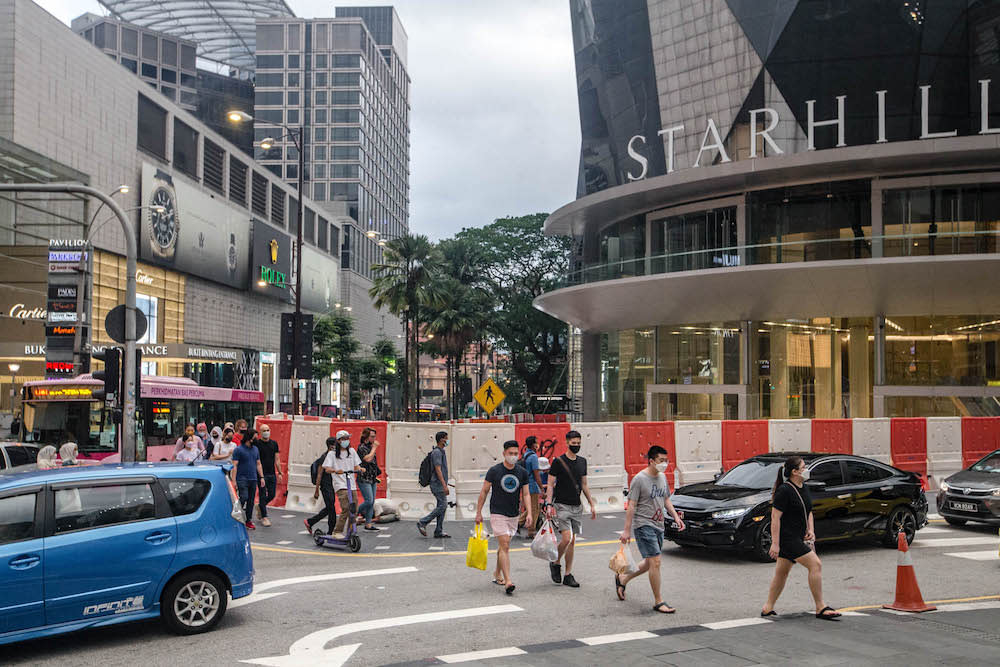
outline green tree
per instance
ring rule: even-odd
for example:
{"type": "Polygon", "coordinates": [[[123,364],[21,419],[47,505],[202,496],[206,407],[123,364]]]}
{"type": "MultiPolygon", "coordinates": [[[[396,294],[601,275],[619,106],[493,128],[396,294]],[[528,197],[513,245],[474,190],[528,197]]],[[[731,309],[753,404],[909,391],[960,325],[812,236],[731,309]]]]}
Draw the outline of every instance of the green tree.
{"type": "Polygon", "coordinates": [[[438,279],[442,292],[442,298],[427,310],[427,322],[426,331],[433,335],[432,348],[446,359],[446,394],[449,418],[454,418],[456,410],[456,377],[459,364],[470,345],[479,334],[477,327],[482,321],[478,316],[484,304],[479,292],[461,283],[452,276],[445,275],[438,279]]]}
{"type": "Polygon", "coordinates": [[[499,352],[506,357],[507,367],[512,375],[510,387],[524,386],[522,391],[510,394],[515,409],[526,409],[529,395],[559,392],[566,383],[565,369],[568,329],[565,323],[534,308],[532,304],[536,297],[557,287],[558,281],[567,271],[571,242],[569,238],[543,235],[542,227],[547,214],[539,213],[525,216],[501,218],[483,228],[465,228],[455,237],[474,247],[475,285],[495,298],[495,306],[489,313],[488,337],[499,352]]]}
{"type": "Polygon", "coordinates": [[[391,313],[403,319],[406,329],[405,363],[404,374],[407,380],[404,384],[403,393],[407,420],[415,413],[415,403],[419,403],[418,383],[419,333],[421,322],[421,308],[435,302],[439,296],[433,279],[438,258],[431,243],[425,235],[408,235],[388,241],[384,249],[383,262],[372,266],[374,276],[373,285],[369,292],[376,308],[386,307],[391,313]]]}
{"type": "Polygon", "coordinates": [[[356,363],[355,357],[360,349],[361,345],[354,335],[354,324],[351,318],[342,314],[334,313],[316,317],[314,322],[313,335],[314,348],[313,361],[313,369],[314,377],[330,377],[334,372],[339,371],[342,383],[349,385],[351,375],[356,363]]]}

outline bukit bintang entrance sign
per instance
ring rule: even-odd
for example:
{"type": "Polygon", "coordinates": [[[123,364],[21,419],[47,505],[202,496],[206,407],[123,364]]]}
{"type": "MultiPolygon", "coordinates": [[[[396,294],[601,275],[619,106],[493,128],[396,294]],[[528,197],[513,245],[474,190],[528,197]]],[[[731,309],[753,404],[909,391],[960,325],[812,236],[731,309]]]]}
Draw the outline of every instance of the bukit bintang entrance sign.
{"type": "MultiPolygon", "coordinates": [[[[758,139],[762,147],[765,143],[771,156],[785,153],[770,135],[778,126],[781,118],[777,110],[767,107],[749,110],[749,158],[758,158],[758,139]]],[[[817,128],[835,127],[837,132],[837,147],[845,147],[845,127],[847,95],[836,96],[837,116],[831,119],[819,120],[815,118],[816,100],[806,100],[807,117],[806,128],[807,150],[815,150],[815,132],[817,128]]],[[[716,151],[722,164],[732,161],[726,150],[718,127],[712,118],[708,118],[697,155],[691,167],[699,167],[704,153],[716,151]]],[[[918,139],[937,139],[957,136],[958,129],[931,132],[929,116],[931,85],[920,85],[919,89],[921,98],[921,132],[918,139]]],[[[639,152],[639,147],[647,143],[647,136],[635,135],[627,143],[628,156],[640,166],[637,174],[627,170],[626,175],[630,181],[642,180],[646,177],[649,165],[648,158],[639,152]]],[[[657,136],[662,136],[665,144],[666,173],[673,173],[678,167],[675,163],[675,136],[685,128],[683,123],[658,130],[657,136]]],[[[1000,134],[1000,127],[990,127],[989,122],[989,95],[990,79],[979,80],[980,90],[980,135],[1000,134]]],[[[886,90],[875,91],[877,110],[877,128],[873,143],[887,143],[886,128],[886,90]]]]}

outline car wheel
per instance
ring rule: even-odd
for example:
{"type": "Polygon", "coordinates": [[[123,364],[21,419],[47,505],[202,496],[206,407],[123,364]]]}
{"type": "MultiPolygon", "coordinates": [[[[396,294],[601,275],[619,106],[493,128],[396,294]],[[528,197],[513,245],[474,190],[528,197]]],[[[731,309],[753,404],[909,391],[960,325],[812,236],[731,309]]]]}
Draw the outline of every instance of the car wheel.
{"type": "Polygon", "coordinates": [[[755,536],[752,554],[755,560],[762,562],[774,562],[769,553],[772,542],[771,531],[771,524],[770,520],[763,521],[755,536]]]}
{"type": "Polygon", "coordinates": [[[907,544],[912,544],[914,538],[916,533],[916,517],[913,511],[907,507],[897,507],[890,514],[882,541],[883,545],[887,548],[895,548],[898,544],[898,533],[903,532],[906,537],[907,544]]]}
{"type": "Polygon", "coordinates": [[[161,616],[168,629],[175,634],[184,635],[191,635],[209,631],[217,625],[225,614],[228,602],[226,587],[217,575],[203,570],[196,570],[182,574],[172,581],[164,591],[161,601],[161,616]]]}
{"type": "Polygon", "coordinates": [[[361,547],[361,541],[359,536],[353,535],[350,539],[349,543],[349,547],[352,552],[356,552],[360,551],[361,547]]]}
{"type": "Polygon", "coordinates": [[[944,517],[946,522],[951,525],[956,526],[963,526],[967,523],[966,519],[955,518],[949,517],[944,517]]]}

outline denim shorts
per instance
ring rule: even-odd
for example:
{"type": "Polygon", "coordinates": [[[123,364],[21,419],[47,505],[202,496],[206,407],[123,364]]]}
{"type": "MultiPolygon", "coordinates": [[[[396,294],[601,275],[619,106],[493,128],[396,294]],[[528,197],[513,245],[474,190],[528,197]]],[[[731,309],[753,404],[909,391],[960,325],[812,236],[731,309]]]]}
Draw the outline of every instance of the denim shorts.
{"type": "Polygon", "coordinates": [[[633,535],[640,554],[644,558],[657,557],[661,555],[663,546],[664,532],[648,525],[644,525],[634,528],[633,535]]]}

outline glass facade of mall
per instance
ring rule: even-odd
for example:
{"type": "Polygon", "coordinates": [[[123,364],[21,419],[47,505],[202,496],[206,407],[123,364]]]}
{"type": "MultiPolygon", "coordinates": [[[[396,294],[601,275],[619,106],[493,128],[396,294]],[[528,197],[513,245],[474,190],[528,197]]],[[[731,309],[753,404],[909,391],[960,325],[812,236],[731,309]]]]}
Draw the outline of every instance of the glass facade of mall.
{"type": "Polygon", "coordinates": [[[546,232],[574,237],[571,269],[559,289],[536,299],[536,306],[580,329],[584,418],[617,420],[1000,415],[1000,301],[992,297],[1000,231],[1000,175],[995,154],[1000,123],[1000,4],[974,1],[947,3],[718,2],[690,5],[663,0],[571,1],[582,140],[577,199],[546,220],[546,232]]]}

